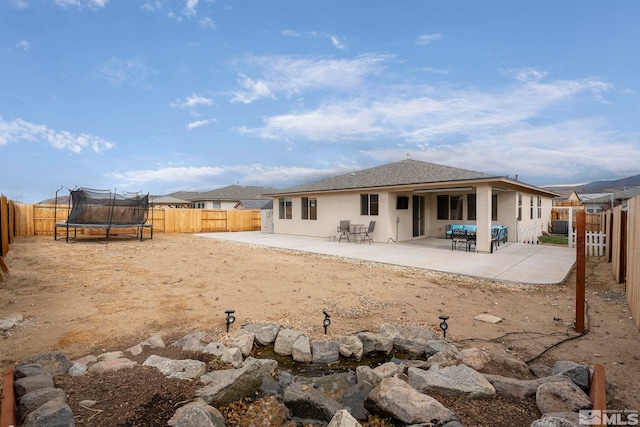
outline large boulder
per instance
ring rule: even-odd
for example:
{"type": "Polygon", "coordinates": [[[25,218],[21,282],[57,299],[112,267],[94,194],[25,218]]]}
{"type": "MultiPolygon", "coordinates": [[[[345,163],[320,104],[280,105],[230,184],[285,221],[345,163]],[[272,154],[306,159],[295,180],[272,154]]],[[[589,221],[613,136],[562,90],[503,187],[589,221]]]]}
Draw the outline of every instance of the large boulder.
{"type": "Polygon", "coordinates": [[[26,416],[22,427],[49,427],[53,426],[66,427],[74,427],[75,423],[74,416],[69,406],[64,400],[58,399],[54,399],[45,403],[30,413],[26,416]]]}
{"type": "Polygon", "coordinates": [[[23,395],[19,400],[17,409],[18,421],[24,420],[27,415],[45,403],[51,400],[57,399],[63,402],[66,402],[66,394],[64,390],[58,388],[49,387],[38,389],[23,395]]]}
{"type": "Polygon", "coordinates": [[[294,343],[292,351],[292,357],[295,362],[304,363],[311,363],[313,357],[311,351],[311,346],[309,338],[303,335],[301,335],[294,343]]]}
{"type": "MultiPolygon", "coordinates": [[[[431,330],[423,327],[415,326],[403,325],[396,329],[397,333],[393,337],[393,347],[397,350],[415,355],[424,355],[426,346],[429,341],[438,339],[437,335],[431,330]]],[[[381,327],[381,331],[386,331],[390,333],[388,329],[381,327]]]]}
{"type": "Polygon", "coordinates": [[[53,376],[60,375],[66,375],[69,371],[72,365],[70,359],[63,353],[56,351],[50,352],[42,352],[22,362],[19,366],[25,364],[39,364],[53,376]]]}
{"type": "Polygon", "coordinates": [[[255,341],[260,345],[270,345],[274,343],[279,332],[282,328],[281,324],[273,323],[255,323],[249,324],[243,326],[242,328],[254,333],[255,341]]]}
{"type": "Polygon", "coordinates": [[[590,382],[590,371],[586,366],[570,361],[555,361],[552,372],[553,375],[562,375],[570,378],[573,382],[584,390],[588,390],[590,382]]]}
{"type": "Polygon", "coordinates": [[[253,333],[245,329],[242,329],[236,333],[227,343],[229,347],[235,347],[239,349],[244,357],[248,356],[253,348],[255,337],[253,333]]]}
{"type": "Polygon", "coordinates": [[[572,382],[549,382],[540,385],[537,390],[536,395],[536,403],[539,409],[542,414],[557,412],[575,412],[581,410],[590,409],[592,406],[592,402],[588,395],[578,386],[572,382]]]}
{"type": "Polygon", "coordinates": [[[380,384],[373,389],[365,402],[365,406],[370,412],[379,414],[385,417],[391,417],[399,420],[406,424],[432,423],[432,425],[440,426],[452,421],[458,421],[456,414],[441,404],[435,399],[416,390],[408,384],[396,377],[382,379],[380,384]]]}
{"type": "Polygon", "coordinates": [[[295,342],[299,337],[303,335],[303,332],[297,331],[290,329],[281,329],[278,333],[274,345],[274,353],[284,356],[288,356],[292,355],[293,351],[293,347],[295,342]]]}
{"type": "Polygon", "coordinates": [[[346,358],[352,358],[358,361],[362,359],[363,353],[363,344],[357,336],[353,335],[344,335],[338,337],[340,355],[346,358]]]}
{"type": "Polygon", "coordinates": [[[206,385],[196,390],[196,396],[202,398],[206,403],[215,407],[225,406],[232,402],[254,394],[256,391],[260,390],[263,380],[263,370],[261,364],[253,359],[250,363],[246,363],[242,368],[225,370],[212,371],[200,377],[200,381],[206,385]]]}
{"type": "Polygon", "coordinates": [[[535,396],[538,388],[541,384],[551,382],[571,382],[571,380],[564,376],[552,376],[537,378],[530,380],[524,380],[491,374],[483,374],[486,379],[491,383],[499,394],[507,395],[522,399],[533,397],[535,396]]]}
{"type": "Polygon", "coordinates": [[[317,364],[329,364],[337,362],[339,359],[340,354],[339,351],[339,344],[334,341],[321,341],[313,344],[312,349],[312,363],[317,364]]]}
{"type": "Polygon", "coordinates": [[[145,366],[155,367],[157,369],[165,376],[169,378],[180,379],[196,379],[203,375],[206,371],[206,364],[202,361],[186,359],[182,360],[175,360],[155,355],[152,355],[147,358],[143,364],[145,366]]]}
{"type": "Polygon", "coordinates": [[[363,354],[366,355],[380,352],[389,354],[393,348],[393,339],[387,337],[381,334],[370,332],[365,332],[357,333],[357,336],[363,344],[363,354]]]}
{"type": "Polygon", "coordinates": [[[494,388],[483,375],[465,365],[460,365],[441,368],[439,365],[434,365],[429,370],[425,370],[414,368],[408,368],[409,384],[421,392],[429,394],[433,393],[448,396],[463,396],[469,398],[490,398],[495,396],[496,392],[494,388]]]}

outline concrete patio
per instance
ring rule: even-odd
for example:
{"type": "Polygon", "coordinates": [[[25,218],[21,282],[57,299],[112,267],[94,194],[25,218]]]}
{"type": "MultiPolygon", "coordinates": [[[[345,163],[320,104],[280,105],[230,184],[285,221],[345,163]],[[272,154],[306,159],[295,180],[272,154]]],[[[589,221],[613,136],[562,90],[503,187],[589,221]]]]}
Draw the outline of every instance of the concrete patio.
{"type": "Polygon", "coordinates": [[[572,270],[576,261],[576,250],[565,247],[516,243],[503,243],[492,254],[470,252],[466,252],[464,248],[451,251],[451,240],[439,238],[426,238],[409,242],[364,244],[333,241],[326,239],[292,235],[272,234],[257,231],[251,232],[203,233],[197,235],[203,237],[292,250],[328,255],[431,270],[502,282],[538,285],[562,284],[572,270]]]}

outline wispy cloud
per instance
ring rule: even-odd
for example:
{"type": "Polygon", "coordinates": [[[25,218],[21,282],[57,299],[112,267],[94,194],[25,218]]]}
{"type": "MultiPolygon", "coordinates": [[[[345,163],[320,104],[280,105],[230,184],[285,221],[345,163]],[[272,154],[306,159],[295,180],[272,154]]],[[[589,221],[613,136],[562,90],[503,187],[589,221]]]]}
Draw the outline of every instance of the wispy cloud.
{"type": "Polygon", "coordinates": [[[194,181],[212,178],[221,175],[226,169],[219,167],[178,167],[171,166],[155,169],[138,170],[123,172],[115,172],[110,175],[114,178],[120,180],[129,185],[158,181],[170,182],[177,183],[187,181],[194,181]]]}
{"type": "Polygon", "coordinates": [[[329,89],[345,91],[351,91],[355,87],[359,87],[367,76],[382,72],[386,62],[394,56],[379,54],[375,55],[364,55],[351,59],[327,59],[323,57],[271,56],[255,56],[246,58],[244,62],[249,66],[260,68],[258,80],[241,73],[239,80],[241,88],[232,92],[232,102],[250,103],[256,100],[269,97],[275,98],[278,93],[284,93],[287,97],[296,95],[306,90],[320,90],[329,89]]]}
{"type": "Polygon", "coordinates": [[[0,115],[0,146],[21,141],[34,142],[46,142],[51,146],[57,149],[65,149],[77,154],[87,149],[89,149],[96,153],[101,153],[107,150],[112,149],[115,145],[107,140],[97,136],[86,134],[76,134],[63,130],[59,131],[51,129],[44,125],[34,124],[21,119],[17,119],[12,121],[5,121],[0,115]]]}
{"type": "Polygon", "coordinates": [[[53,3],[60,7],[65,8],[73,7],[80,8],[85,8],[94,10],[101,9],[105,8],[109,1],[110,0],[58,0],[54,0],[53,3]]]}
{"type": "Polygon", "coordinates": [[[21,40],[16,44],[16,48],[17,47],[24,50],[25,52],[29,51],[30,47],[31,47],[31,43],[25,40],[21,40]]]}
{"type": "Polygon", "coordinates": [[[303,32],[301,33],[297,31],[290,29],[286,29],[281,31],[281,35],[286,37],[301,38],[315,38],[328,39],[335,48],[342,50],[346,49],[346,45],[344,39],[338,35],[324,32],[310,31],[303,32]]]}
{"type": "Polygon", "coordinates": [[[441,34],[439,33],[435,33],[437,34],[425,34],[421,35],[416,39],[415,43],[419,45],[427,45],[434,41],[439,40],[442,38],[441,34]]]}
{"type": "Polygon", "coordinates": [[[115,86],[119,86],[127,83],[136,84],[140,84],[145,81],[148,77],[154,73],[153,70],[142,61],[138,60],[111,58],[109,60],[97,67],[98,76],[108,81],[115,86]]]}
{"type": "Polygon", "coordinates": [[[169,105],[173,107],[182,109],[195,107],[203,105],[213,105],[213,100],[197,94],[192,94],[192,95],[183,100],[177,100],[169,105]]]}
{"type": "Polygon", "coordinates": [[[430,67],[424,67],[423,70],[431,73],[440,74],[449,74],[449,70],[445,69],[430,67]]]}
{"type": "Polygon", "coordinates": [[[190,130],[212,123],[216,121],[215,119],[210,119],[208,120],[200,120],[193,122],[187,124],[187,129],[190,130]]]}

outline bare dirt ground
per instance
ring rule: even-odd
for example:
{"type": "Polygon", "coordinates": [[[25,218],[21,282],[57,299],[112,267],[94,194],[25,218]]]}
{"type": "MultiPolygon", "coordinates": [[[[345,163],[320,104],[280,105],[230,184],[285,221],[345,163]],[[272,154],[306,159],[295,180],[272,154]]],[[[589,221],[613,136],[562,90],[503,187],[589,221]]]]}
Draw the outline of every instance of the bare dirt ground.
{"type": "MultiPolygon", "coordinates": [[[[80,239],[73,244],[47,237],[18,238],[5,259],[10,271],[0,282],[0,318],[17,313],[25,319],[0,339],[0,364],[3,369],[42,351],[60,350],[73,359],[86,355],[125,349],[159,333],[168,344],[190,332],[205,331],[222,341],[226,335],[224,310],[236,310],[237,323],[231,326],[231,335],[245,322],[274,321],[303,332],[316,340],[362,330],[376,330],[381,323],[392,322],[437,328],[439,314],[450,315],[447,339],[472,347],[507,351],[527,362],[553,344],[573,335],[575,273],[561,286],[529,286],[493,283],[426,271],[220,241],[191,235],[156,234],[152,240],[113,239],[106,245],[102,239],[80,239]],[[505,319],[494,325],[472,319],[485,312],[505,319]],[[332,315],[328,336],[323,335],[323,309],[332,315]]],[[[640,411],[640,333],[630,317],[623,286],[614,283],[609,263],[590,257],[586,271],[589,333],[553,348],[535,361],[551,366],[555,360],[570,360],[587,365],[602,363],[617,393],[613,407],[640,411]]]]}

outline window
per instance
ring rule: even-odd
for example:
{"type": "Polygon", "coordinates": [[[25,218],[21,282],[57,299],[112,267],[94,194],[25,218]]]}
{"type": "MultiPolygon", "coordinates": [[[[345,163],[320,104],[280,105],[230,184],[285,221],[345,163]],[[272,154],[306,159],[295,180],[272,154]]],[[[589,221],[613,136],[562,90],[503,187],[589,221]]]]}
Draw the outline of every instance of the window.
{"type": "Polygon", "coordinates": [[[523,201],[522,198],[522,194],[520,191],[518,194],[518,203],[517,220],[520,221],[522,220],[522,205],[523,201]]]}
{"type": "Polygon", "coordinates": [[[534,220],[534,199],[532,194],[530,197],[530,219],[534,220]]]}
{"type": "Polygon", "coordinates": [[[213,204],[212,208],[215,209],[221,209],[221,202],[219,201],[214,201],[213,204]]]}
{"type": "Polygon", "coordinates": [[[438,196],[437,197],[437,219],[440,220],[448,220],[449,216],[448,202],[449,204],[448,196],[444,196],[440,195],[438,196]]]}
{"type": "Polygon", "coordinates": [[[492,221],[497,221],[498,219],[498,195],[496,194],[492,194],[492,221]]]}
{"type": "Polygon", "coordinates": [[[360,214],[364,216],[364,215],[368,215],[377,216],[379,209],[379,203],[378,194],[360,194],[360,214]]]}
{"type": "MultiPolygon", "coordinates": [[[[437,219],[442,220],[462,220],[463,212],[463,196],[459,195],[456,196],[440,195],[437,198],[437,219]]],[[[475,206],[473,214],[475,216],[475,206]]]]}
{"type": "Polygon", "coordinates": [[[463,210],[463,196],[450,196],[450,220],[462,220],[463,210]]]}
{"type": "Polygon", "coordinates": [[[468,194],[467,197],[467,206],[468,204],[467,219],[470,220],[476,220],[476,194],[468,194]]]}
{"type": "Polygon", "coordinates": [[[279,219],[292,219],[292,199],[290,198],[279,198],[279,219]]]}
{"type": "Polygon", "coordinates": [[[198,209],[204,209],[205,207],[205,202],[197,202],[193,204],[193,208],[198,209]]]}
{"type": "Polygon", "coordinates": [[[302,197],[301,202],[302,200],[301,207],[301,219],[306,220],[317,220],[317,200],[314,198],[302,197]]]}
{"type": "Polygon", "coordinates": [[[539,220],[542,216],[542,198],[541,196],[537,196],[537,217],[539,220]]]}

